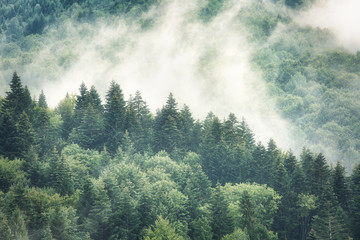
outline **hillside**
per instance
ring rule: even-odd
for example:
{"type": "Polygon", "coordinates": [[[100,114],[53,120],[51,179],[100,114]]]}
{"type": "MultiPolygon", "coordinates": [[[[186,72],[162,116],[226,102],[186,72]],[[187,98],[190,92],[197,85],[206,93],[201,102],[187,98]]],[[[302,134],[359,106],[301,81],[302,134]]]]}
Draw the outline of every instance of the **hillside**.
{"type": "Polygon", "coordinates": [[[278,239],[359,239],[360,157],[360,54],[353,42],[349,45],[340,38],[338,30],[324,28],[312,22],[319,12],[335,2],[296,0],[203,0],[193,1],[167,0],[136,1],[124,0],[6,0],[0,2],[0,239],[278,239]]]}

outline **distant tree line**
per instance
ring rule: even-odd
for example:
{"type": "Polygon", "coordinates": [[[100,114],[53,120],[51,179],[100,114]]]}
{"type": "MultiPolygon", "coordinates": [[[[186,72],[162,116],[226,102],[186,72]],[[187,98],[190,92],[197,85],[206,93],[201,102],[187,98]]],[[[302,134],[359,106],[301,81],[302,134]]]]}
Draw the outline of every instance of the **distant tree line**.
{"type": "Polygon", "coordinates": [[[360,164],[348,177],[340,163],[329,167],[323,154],[315,154],[304,147],[299,160],[289,151],[284,153],[271,139],[266,146],[256,141],[245,120],[238,121],[234,113],[222,120],[210,112],[204,121],[195,120],[187,106],[179,110],[175,97],[170,94],[164,106],[153,115],[138,91],[125,102],[119,83],[112,82],[107,92],[105,105],[93,85],[89,90],[85,84],[81,84],[78,95],[67,95],[54,110],[48,107],[44,93],[32,100],[29,89],[23,86],[20,77],[14,72],[10,85],[10,90],[0,101],[0,239],[188,239],[360,239],[360,164]]]}

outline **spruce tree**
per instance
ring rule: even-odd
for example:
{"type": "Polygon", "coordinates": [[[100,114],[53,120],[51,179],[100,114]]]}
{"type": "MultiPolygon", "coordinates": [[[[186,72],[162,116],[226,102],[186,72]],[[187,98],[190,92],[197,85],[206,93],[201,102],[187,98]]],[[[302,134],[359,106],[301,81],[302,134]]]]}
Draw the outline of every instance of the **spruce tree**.
{"type": "Polygon", "coordinates": [[[105,133],[107,141],[106,145],[108,152],[114,155],[121,143],[125,129],[125,103],[120,85],[112,81],[110,88],[107,93],[106,97],[105,114],[105,133]]]}

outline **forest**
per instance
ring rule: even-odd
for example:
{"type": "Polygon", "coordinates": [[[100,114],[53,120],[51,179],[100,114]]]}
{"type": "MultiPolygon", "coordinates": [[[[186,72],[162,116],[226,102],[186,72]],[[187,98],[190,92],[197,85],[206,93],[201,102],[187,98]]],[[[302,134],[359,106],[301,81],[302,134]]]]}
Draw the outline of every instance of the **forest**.
{"type": "MultiPolygon", "coordinates": [[[[0,5],[0,240],[111,240],[120,239],[163,240],[167,239],[238,240],[329,240],[360,239],[360,61],[360,51],[351,51],[337,42],[333,32],[327,29],[301,25],[294,16],[316,4],[317,0],[258,0],[252,1],[212,0],[194,1],[194,6],[178,0],[1,0],[0,5]],[[206,102],[242,97],[240,93],[232,94],[224,90],[238,87],[237,82],[226,82],[225,76],[239,74],[223,74],[234,65],[228,64],[244,51],[248,54],[235,64],[248,60],[250,72],[255,72],[265,87],[269,99],[257,97],[265,106],[272,106],[267,101],[274,101],[276,112],[294,127],[293,139],[297,144],[293,150],[281,148],[274,139],[290,129],[283,129],[265,141],[259,141],[245,113],[220,104],[227,112],[225,116],[214,114],[208,104],[192,109],[193,99],[174,91],[183,84],[186,92],[192,92],[195,85],[188,85],[179,75],[203,83],[200,97],[206,102]],[[135,78],[141,73],[158,88],[174,80],[157,110],[148,103],[156,98],[155,88],[125,93],[129,82],[147,84],[135,78]],[[163,72],[155,69],[155,74],[146,68],[158,68],[157,64],[170,69],[165,82],[161,79],[163,72]],[[55,104],[48,99],[61,92],[62,81],[66,91],[55,104]],[[50,83],[58,87],[58,92],[46,92],[50,83]],[[174,46],[162,35],[163,31],[174,38],[174,46]],[[235,54],[227,56],[227,45],[220,42],[226,42],[235,54]],[[210,112],[203,118],[198,118],[200,110],[210,112]],[[192,57],[183,59],[179,48],[192,57]],[[74,92],[72,85],[81,81],[74,92]],[[169,9],[175,12],[166,18],[169,9]],[[205,38],[195,41],[202,33],[205,38]],[[117,72],[124,68],[126,75],[117,72]],[[222,23],[223,31],[217,26],[222,23]]],[[[239,82],[251,80],[251,74],[247,74],[233,78],[239,82]]],[[[256,103],[241,102],[242,110],[253,108],[256,103]]],[[[257,120],[266,124],[267,118],[257,120]]]]}
{"type": "Polygon", "coordinates": [[[146,102],[138,91],[126,101],[120,85],[114,81],[110,84],[104,105],[95,87],[81,84],[78,95],[66,95],[54,109],[48,107],[44,92],[35,100],[15,71],[10,83],[10,90],[1,100],[0,157],[0,239],[250,239],[360,239],[360,165],[356,166],[350,176],[346,176],[344,167],[338,162],[335,167],[329,166],[324,155],[304,148],[298,160],[291,151],[280,150],[271,138],[266,146],[254,140],[254,135],[244,119],[239,120],[231,112],[226,119],[220,119],[210,112],[204,120],[195,120],[186,104],[180,109],[174,96],[170,93],[163,107],[154,114],[150,112],[146,102]]]}

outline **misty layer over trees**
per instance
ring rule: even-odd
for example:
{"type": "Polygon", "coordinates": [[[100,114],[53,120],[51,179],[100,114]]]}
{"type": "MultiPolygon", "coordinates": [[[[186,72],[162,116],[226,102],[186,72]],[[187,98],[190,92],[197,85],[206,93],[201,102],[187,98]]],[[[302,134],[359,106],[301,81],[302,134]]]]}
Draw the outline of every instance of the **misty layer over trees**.
{"type": "Polygon", "coordinates": [[[31,93],[15,72],[9,85],[10,89],[1,100],[0,139],[0,239],[212,239],[349,239],[360,239],[359,227],[360,197],[360,165],[356,166],[350,176],[346,177],[344,167],[338,162],[334,168],[328,165],[324,155],[304,148],[298,160],[291,151],[280,150],[271,138],[266,145],[255,141],[253,133],[244,119],[240,120],[233,114],[222,120],[210,112],[204,120],[195,120],[188,106],[180,107],[171,92],[162,107],[153,115],[139,90],[126,101],[119,83],[112,81],[107,91],[104,105],[95,87],[81,84],[77,95],[68,95],[58,103],[55,109],[49,108],[43,91],[36,100],[31,98],[31,93]]]}
{"type": "Polygon", "coordinates": [[[309,10],[314,17],[316,1],[294,0],[205,0],[191,1],[169,0],[1,0],[0,5],[0,239],[230,239],[360,239],[360,90],[360,56],[355,47],[340,43],[336,32],[306,25],[310,19],[302,19],[309,10]]]}

